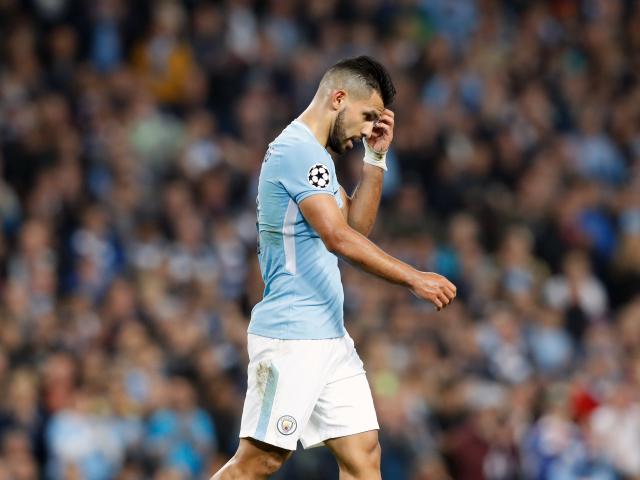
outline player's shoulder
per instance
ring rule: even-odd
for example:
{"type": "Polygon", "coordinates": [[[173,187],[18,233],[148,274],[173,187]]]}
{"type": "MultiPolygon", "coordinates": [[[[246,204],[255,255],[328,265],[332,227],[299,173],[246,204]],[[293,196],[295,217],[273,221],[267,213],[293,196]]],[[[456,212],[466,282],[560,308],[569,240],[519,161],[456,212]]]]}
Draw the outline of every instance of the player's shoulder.
{"type": "Polygon", "coordinates": [[[311,132],[302,122],[295,120],[286,127],[282,132],[270,145],[267,153],[278,159],[278,163],[285,167],[310,163],[327,162],[332,162],[331,158],[324,147],[320,145],[311,132]]]}

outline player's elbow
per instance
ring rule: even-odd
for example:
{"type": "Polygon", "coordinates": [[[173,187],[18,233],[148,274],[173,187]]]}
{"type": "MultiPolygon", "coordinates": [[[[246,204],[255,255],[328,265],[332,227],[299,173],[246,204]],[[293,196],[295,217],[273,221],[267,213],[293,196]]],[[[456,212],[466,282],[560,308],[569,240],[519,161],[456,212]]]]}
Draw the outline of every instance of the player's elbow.
{"type": "Polygon", "coordinates": [[[340,255],[341,243],[337,236],[331,235],[323,237],[323,241],[327,250],[336,255],[340,255]]]}
{"type": "Polygon", "coordinates": [[[344,228],[335,229],[329,232],[322,236],[323,241],[327,249],[332,253],[339,256],[343,256],[347,250],[348,246],[348,240],[349,236],[348,227],[344,228]]]}

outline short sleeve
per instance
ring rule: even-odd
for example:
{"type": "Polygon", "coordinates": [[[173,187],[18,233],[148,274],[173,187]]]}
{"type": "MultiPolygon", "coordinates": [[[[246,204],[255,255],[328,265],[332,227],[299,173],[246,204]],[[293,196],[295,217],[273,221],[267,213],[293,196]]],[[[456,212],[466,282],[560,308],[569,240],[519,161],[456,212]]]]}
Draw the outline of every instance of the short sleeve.
{"type": "Polygon", "coordinates": [[[342,195],[340,192],[340,188],[342,188],[340,184],[336,182],[337,184],[337,188],[335,189],[334,196],[336,199],[338,206],[338,208],[342,209],[344,205],[342,195]]]}
{"type": "Polygon", "coordinates": [[[304,199],[315,194],[329,194],[333,196],[336,179],[333,171],[331,159],[317,145],[298,143],[286,149],[280,159],[280,182],[295,202],[299,204],[304,199]]]}

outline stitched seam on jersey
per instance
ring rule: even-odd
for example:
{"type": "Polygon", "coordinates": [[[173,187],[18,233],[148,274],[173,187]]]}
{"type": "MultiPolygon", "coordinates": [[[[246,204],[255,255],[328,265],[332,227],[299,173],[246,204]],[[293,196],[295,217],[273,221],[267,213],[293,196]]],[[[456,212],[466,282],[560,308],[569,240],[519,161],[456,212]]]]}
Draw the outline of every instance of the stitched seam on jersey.
{"type": "Polygon", "coordinates": [[[318,146],[322,147],[322,146],[313,133],[309,127],[303,122],[300,120],[296,119],[292,122],[298,124],[315,142],[318,146]]]}
{"type": "Polygon", "coordinates": [[[284,219],[282,231],[285,257],[285,270],[292,274],[296,274],[296,260],[295,233],[295,224],[298,212],[298,207],[294,200],[290,199],[287,208],[284,219]]]}
{"type": "Polygon", "coordinates": [[[308,126],[303,122],[301,120],[295,119],[292,123],[298,124],[313,140],[315,145],[321,148],[324,155],[327,158],[333,163],[333,159],[326,149],[318,140],[314,134],[308,126]]]}
{"type": "Polygon", "coordinates": [[[253,437],[259,440],[263,440],[266,438],[267,428],[273,407],[279,376],[278,370],[272,362],[270,362],[269,369],[269,373],[262,403],[260,415],[257,427],[253,437]]]}

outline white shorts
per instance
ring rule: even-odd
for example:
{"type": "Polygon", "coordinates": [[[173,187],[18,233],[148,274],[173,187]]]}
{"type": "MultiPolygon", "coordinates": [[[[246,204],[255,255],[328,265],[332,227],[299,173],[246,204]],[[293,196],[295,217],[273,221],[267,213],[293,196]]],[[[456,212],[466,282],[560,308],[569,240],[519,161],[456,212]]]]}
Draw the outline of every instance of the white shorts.
{"type": "Polygon", "coordinates": [[[281,340],[248,334],[249,365],[248,370],[248,386],[241,422],[240,438],[248,437],[289,450],[295,450],[299,439],[304,449],[321,445],[325,440],[379,429],[371,393],[362,362],[355,349],[353,341],[348,334],[340,338],[320,340],[281,340]]]}

